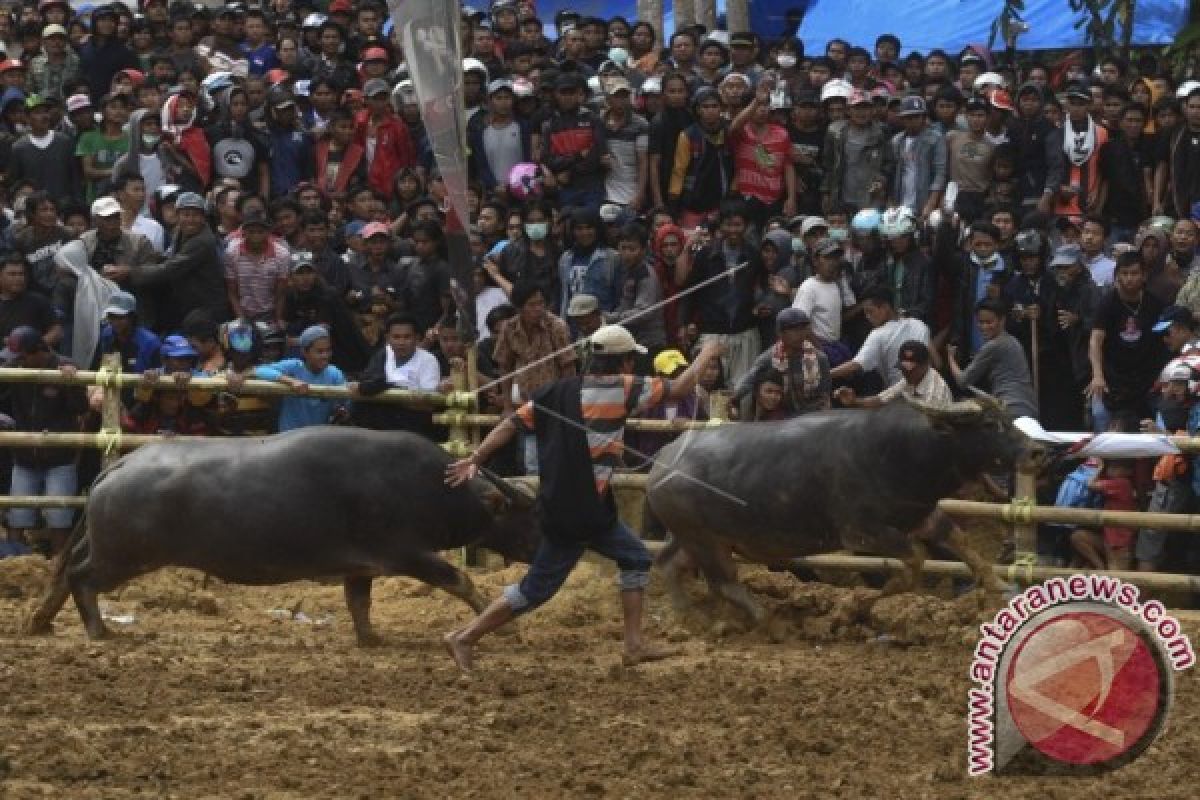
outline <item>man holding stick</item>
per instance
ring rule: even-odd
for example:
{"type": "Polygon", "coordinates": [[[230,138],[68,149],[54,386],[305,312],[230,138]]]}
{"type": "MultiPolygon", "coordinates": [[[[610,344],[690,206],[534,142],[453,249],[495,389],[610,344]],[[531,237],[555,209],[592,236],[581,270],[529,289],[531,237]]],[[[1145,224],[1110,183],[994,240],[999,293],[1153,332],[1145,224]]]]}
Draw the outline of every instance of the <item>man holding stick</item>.
{"type": "Polygon", "coordinates": [[[532,400],[493,429],[473,455],[449,465],[445,482],[456,487],[477,476],[479,467],[523,430],[537,435],[540,482],[539,509],[543,540],[526,574],[518,584],[510,585],[487,609],[464,628],[446,634],[443,641],[456,664],[464,671],[472,670],[474,645],[485,635],[552,598],[588,548],[617,562],[624,620],[624,665],[629,666],[673,656],[673,650],[644,642],[641,631],[645,589],[652,560],[642,541],[618,518],[610,483],[622,452],[625,420],[631,413],[642,413],[663,402],[688,397],[709,364],[718,356],[720,344],[709,340],[697,358],[681,376],[672,380],[631,375],[635,354],[646,352],[623,327],[609,324],[590,336],[591,362],[584,376],[559,380],[537,391],[532,400]]]}

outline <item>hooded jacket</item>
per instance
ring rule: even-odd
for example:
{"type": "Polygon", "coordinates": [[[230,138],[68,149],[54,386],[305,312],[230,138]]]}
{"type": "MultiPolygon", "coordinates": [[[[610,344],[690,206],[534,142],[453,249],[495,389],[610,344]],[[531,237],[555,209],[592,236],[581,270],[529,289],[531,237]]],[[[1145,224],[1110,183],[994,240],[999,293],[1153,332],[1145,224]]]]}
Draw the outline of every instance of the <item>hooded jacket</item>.
{"type": "MultiPolygon", "coordinates": [[[[416,153],[406,124],[396,113],[390,112],[376,127],[373,157],[367,166],[367,182],[371,189],[390,199],[394,191],[393,176],[402,169],[416,166],[416,153]]],[[[355,116],[356,134],[366,154],[367,150],[367,137],[371,120],[371,111],[365,108],[355,116]]]]}
{"type": "Polygon", "coordinates": [[[131,279],[136,290],[158,287],[164,291],[155,326],[158,330],[179,330],[185,316],[196,309],[206,311],[211,319],[218,322],[227,320],[231,317],[221,261],[219,241],[210,228],[206,225],[199,233],[186,238],[179,230],[174,233],[168,255],[161,263],[132,265],[131,279]]]}
{"type": "Polygon", "coordinates": [[[217,94],[218,121],[204,129],[205,140],[212,146],[214,157],[213,169],[218,175],[237,177],[245,190],[257,193],[259,188],[259,167],[268,163],[270,159],[270,150],[266,136],[251,123],[249,117],[241,121],[233,121],[230,108],[232,97],[237,91],[245,96],[245,90],[237,86],[233,86],[217,94]],[[244,145],[238,146],[239,141],[247,143],[252,150],[251,163],[245,166],[242,161],[244,145]]]}
{"type": "MultiPolygon", "coordinates": [[[[662,256],[662,245],[666,238],[673,236],[677,238],[680,244],[680,256],[687,240],[683,230],[673,223],[669,223],[660,227],[654,236],[651,248],[653,259],[653,267],[658,276],[664,299],[670,300],[679,292],[675,280],[675,266],[667,264],[662,256]]],[[[679,320],[678,303],[670,302],[664,307],[664,320],[668,338],[673,338],[678,330],[679,320]]]]}
{"type": "MultiPolygon", "coordinates": [[[[180,185],[183,191],[203,193],[205,186],[191,161],[177,148],[165,146],[161,141],[154,152],[162,166],[164,182],[180,185]]],[[[148,111],[140,108],[131,114],[128,126],[129,148],[125,155],[120,156],[113,166],[112,175],[114,180],[122,173],[142,174],[140,158],[142,154],[141,123],[148,111]]],[[[210,163],[206,143],[204,157],[206,163],[210,163]]],[[[198,135],[203,138],[203,133],[197,130],[198,135]]]]}
{"type": "MultiPolygon", "coordinates": [[[[197,113],[194,109],[188,121],[182,122],[175,121],[175,112],[178,105],[179,95],[173,95],[166,100],[161,111],[161,118],[164,141],[160,146],[160,151],[165,144],[167,150],[174,150],[181,166],[193,172],[202,187],[207,188],[211,181],[212,174],[211,149],[203,131],[196,125],[197,113]]],[[[175,181],[183,185],[183,180],[175,181]]]]}

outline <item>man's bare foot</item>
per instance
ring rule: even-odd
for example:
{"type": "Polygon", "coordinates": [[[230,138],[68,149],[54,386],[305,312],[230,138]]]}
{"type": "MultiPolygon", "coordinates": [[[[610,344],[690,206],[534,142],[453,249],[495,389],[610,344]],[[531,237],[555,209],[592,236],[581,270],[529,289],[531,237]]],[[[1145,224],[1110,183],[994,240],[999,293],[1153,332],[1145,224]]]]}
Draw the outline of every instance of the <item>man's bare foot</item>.
{"type": "Polygon", "coordinates": [[[451,657],[462,671],[471,672],[473,668],[473,647],[459,639],[460,631],[452,631],[443,637],[444,644],[451,657]]]}
{"type": "Polygon", "coordinates": [[[665,645],[655,644],[645,644],[634,650],[627,649],[623,654],[622,661],[624,666],[631,667],[643,663],[667,659],[678,655],[680,651],[676,648],[665,645]]]}

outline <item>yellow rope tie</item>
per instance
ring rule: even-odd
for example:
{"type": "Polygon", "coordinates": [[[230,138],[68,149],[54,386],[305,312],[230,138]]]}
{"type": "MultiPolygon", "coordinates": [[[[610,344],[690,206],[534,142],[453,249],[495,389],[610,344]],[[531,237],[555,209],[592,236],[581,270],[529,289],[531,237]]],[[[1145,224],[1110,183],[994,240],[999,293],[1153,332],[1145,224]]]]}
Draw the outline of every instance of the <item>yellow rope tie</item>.
{"type": "Polygon", "coordinates": [[[465,426],[467,413],[461,410],[448,410],[443,413],[444,424],[449,427],[460,426],[465,426]]]}
{"type": "Polygon", "coordinates": [[[119,370],[114,370],[107,366],[100,366],[95,373],[95,385],[101,388],[118,388],[117,376],[119,375],[119,370]]]}
{"type": "Polygon", "coordinates": [[[460,458],[469,456],[472,451],[469,443],[465,441],[450,440],[444,443],[443,448],[452,456],[460,458]]]}
{"type": "Polygon", "coordinates": [[[1037,553],[1020,552],[1015,555],[1013,563],[1008,568],[1007,576],[1010,583],[1019,583],[1026,586],[1031,585],[1034,581],[1033,569],[1037,564],[1037,553]]]}
{"type": "Polygon", "coordinates": [[[1003,507],[1001,515],[1003,521],[1018,524],[1033,524],[1033,513],[1035,506],[1035,500],[1028,498],[1015,498],[1011,503],[1003,507]]]}
{"type": "Polygon", "coordinates": [[[468,412],[473,407],[474,393],[467,391],[451,391],[446,396],[446,405],[447,409],[462,409],[468,412]]]}
{"type": "Polygon", "coordinates": [[[707,427],[719,427],[727,423],[725,420],[714,418],[710,418],[707,422],[707,427]]]}
{"type": "Polygon", "coordinates": [[[109,456],[115,452],[120,452],[120,446],[123,432],[119,429],[110,429],[102,428],[96,434],[98,443],[102,449],[105,456],[109,456]]]}

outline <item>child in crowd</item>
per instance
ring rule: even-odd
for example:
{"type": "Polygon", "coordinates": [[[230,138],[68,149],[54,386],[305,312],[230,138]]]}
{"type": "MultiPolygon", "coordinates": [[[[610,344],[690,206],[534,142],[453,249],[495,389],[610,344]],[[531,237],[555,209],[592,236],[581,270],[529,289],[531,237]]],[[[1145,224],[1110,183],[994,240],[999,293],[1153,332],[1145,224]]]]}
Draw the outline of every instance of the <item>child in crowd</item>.
{"type": "MultiPolygon", "coordinates": [[[[310,386],[346,386],[357,393],[357,383],[347,383],[342,372],[330,363],[333,350],[330,334],[322,326],[312,326],[304,331],[298,339],[303,358],[291,358],[259,366],[254,371],[254,378],[282,383],[296,390],[301,396],[288,396],[281,402],[278,429],[283,432],[303,427],[339,422],[348,418],[348,403],[343,400],[303,396],[309,392],[310,386]]],[[[231,374],[230,383],[232,388],[236,381],[231,374]]]]}
{"type": "MultiPolygon", "coordinates": [[[[1132,563],[1134,528],[1106,524],[1101,535],[1091,530],[1079,529],[1071,534],[1071,544],[1075,553],[1084,566],[1095,569],[1130,570],[1132,563]]],[[[1089,488],[1103,495],[1105,511],[1137,511],[1133,481],[1133,466],[1128,460],[1100,460],[1098,474],[1089,484],[1089,488]]]]}

